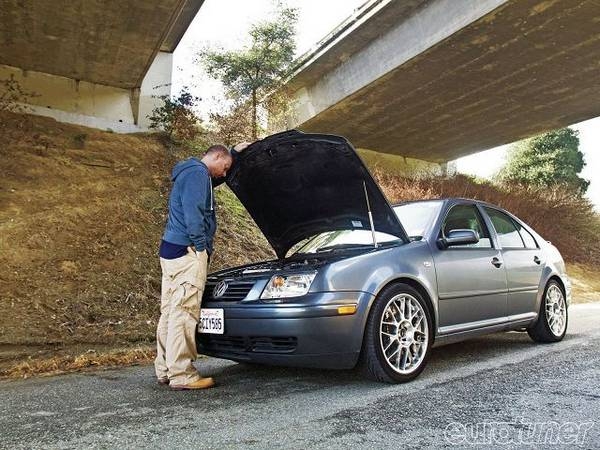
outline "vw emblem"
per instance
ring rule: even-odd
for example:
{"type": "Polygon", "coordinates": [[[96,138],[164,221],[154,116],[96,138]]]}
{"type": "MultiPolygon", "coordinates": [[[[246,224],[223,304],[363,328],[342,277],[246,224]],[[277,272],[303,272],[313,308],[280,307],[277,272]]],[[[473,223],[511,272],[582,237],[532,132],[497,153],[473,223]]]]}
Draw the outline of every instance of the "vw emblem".
{"type": "Polygon", "coordinates": [[[216,298],[220,297],[224,295],[228,287],[228,286],[227,282],[223,281],[221,281],[214,287],[213,292],[213,297],[216,298]]]}

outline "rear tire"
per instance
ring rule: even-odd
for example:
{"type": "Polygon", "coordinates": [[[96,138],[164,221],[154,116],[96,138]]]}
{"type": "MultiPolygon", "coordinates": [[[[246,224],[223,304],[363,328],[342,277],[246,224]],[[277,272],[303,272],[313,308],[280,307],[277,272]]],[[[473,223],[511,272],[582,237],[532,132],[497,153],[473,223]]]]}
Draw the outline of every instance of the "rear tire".
{"type": "Polygon", "coordinates": [[[564,337],[566,333],[568,321],[568,309],[566,304],[565,295],[561,287],[558,282],[554,280],[550,280],[546,286],[538,313],[538,321],[532,326],[526,330],[533,341],[543,343],[549,343],[561,341],[564,337]]]}
{"type": "Polygon", "coordinates": [[[428,306],[419,292],[409,285],[398,283],[384,288],[375,300],[370,312],[366,327],[361,354],[360,364],[369,378],[378,381],[390,383],[408,382],[418,376],[424,369],[428,360],[433,336],[433,329],[431,315],[428,306]]]}

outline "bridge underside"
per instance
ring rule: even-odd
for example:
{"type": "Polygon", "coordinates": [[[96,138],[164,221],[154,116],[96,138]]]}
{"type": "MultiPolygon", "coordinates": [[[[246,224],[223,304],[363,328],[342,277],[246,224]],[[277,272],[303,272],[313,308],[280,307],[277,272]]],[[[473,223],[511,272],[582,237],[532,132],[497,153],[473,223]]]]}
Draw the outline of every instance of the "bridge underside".
{"type": "Polygon", "coordinates": [[[49,116],[62,121],[125,132],[138,131],[149,126],[148,114],[161,103],[159,96],[170,94],[173,52],[204,0],[53,0],[2,0],[0,11],[0,80],[13,78],[25,92],[32,94],[21,99],[31,113],[49,116]]]}
{"type": "Polygon", "coordinates": [[[437,162],[446,161],[600,115],[600,0],[553,0],[513,0],[506,3],[365,86],[299,124],[304,131],[336,133],[345,136],[356,146],[437,162]]]}
{"type": "Polygon", "coordinates": [[[5,0],[0,9],[0,40],[2,47],[0,54],[0,64],[124,89],[140,87],[145,74],[159,51],[172,52],[202,3],[202,0],[124,0],[120,1],[78,0],[39,1],[33,0],[5,0]]]}

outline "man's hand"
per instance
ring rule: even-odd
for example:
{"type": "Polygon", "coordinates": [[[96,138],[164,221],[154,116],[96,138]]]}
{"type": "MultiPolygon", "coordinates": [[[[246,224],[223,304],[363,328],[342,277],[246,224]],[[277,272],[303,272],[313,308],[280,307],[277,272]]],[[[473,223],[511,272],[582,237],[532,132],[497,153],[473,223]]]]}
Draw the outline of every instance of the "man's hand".
{"type": "Polygon", "coordinates": [[[233,148],[236,152],[240,153],[246,149],[251,143],[249,142],[243,142],[236,144],[233,148]]]}
{"type": "Polygon", "coordinates": [[[188,246],[187,248],[188,252],[190,252],[194,254],[199,257],[200,256],[204,253],[208,253],[206,249],[200,251],[196,250],[194,246],[188,246]]]}

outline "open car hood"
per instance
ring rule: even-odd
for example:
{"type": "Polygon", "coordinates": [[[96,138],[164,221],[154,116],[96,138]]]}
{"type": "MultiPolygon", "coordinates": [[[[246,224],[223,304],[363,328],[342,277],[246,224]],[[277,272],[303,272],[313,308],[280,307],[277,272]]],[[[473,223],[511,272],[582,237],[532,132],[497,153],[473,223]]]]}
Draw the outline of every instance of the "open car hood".
{"type": "Polygon", "coordinates": [[[349,229],[370,230],[365,185],[369,201],[375,230],[393,235],[408,241],[400,222],[383,194],[349,142],[344,138],[332,135],[308,134],[293,130],[273,135],[251,145],[239,155],[227,178],[228,185],[248,211],[271,245],[279,258],[283,258],[290,248],[302,240],[326,231],[349,229]]]}

